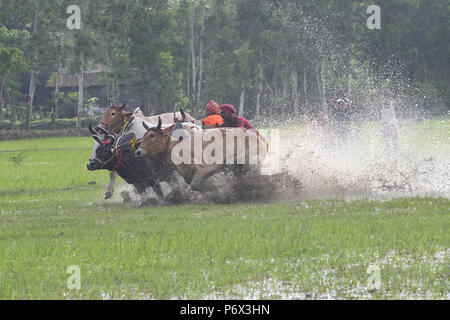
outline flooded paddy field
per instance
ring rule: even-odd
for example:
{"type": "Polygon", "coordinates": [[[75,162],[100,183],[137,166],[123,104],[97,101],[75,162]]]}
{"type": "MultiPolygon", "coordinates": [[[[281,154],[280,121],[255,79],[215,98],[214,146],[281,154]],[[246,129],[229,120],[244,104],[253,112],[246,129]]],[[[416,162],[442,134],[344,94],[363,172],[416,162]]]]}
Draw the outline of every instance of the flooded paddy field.
{"type": "Polygon", "coordinates": [[[91,152],[91,138],[56,138],[0,142],[0,256],[0,299],[7,299],[356,299],[449,299],[450,252],[449,147],[450,132],[448,118],[421,124],[402,127],[399,156],[387,158],[381,158],[376,126],[365,126],[359,144],[351,144],[346,152],[321,147],[314,136],[300,128],[280,129],[281,137],[301,134],[302,138],[288,145],[282,140],[283,170],[301,182],[283,196],[247,201],[243,199],[230,204],[201,202],[178,205],[167,204],[139,206],[137,202],[123,204],[119,192],[129,188],[121,181],[112,200],[103,200],[108,178],[107,172],[87,172],[86,164],[91,152]],[[69,266],[77,266],[80,271],[80,289],[68,289],[69,266]],[[419,133],[427,131],[427,139],[419,133]]]}

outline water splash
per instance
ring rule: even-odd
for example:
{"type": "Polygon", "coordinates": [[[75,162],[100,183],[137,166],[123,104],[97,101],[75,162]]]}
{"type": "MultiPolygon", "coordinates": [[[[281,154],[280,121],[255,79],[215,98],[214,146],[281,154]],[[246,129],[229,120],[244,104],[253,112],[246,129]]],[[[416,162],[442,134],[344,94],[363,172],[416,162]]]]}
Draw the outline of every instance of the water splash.
{"type": "Polygon", "coordinates": [[[322,134],[317,134],[310,128],[306,136],[296,136],[296,142],[292,143],[292,137],[283,139],[284,145],[280,148],[284,151],[283,162],[286,170],[289,174],[298,178],[302,183],[303,187],[298,196],[303,199],[320,198],[388,198],[410,196],[435,196],[450,197],[450,153],[449,146],[444,137],[439,141],[433,140],[431,136],[428,144],[417,143],[411,138],[413,134],[420,134],[420,127],[410,127],[400,130],[400,142],[399,151],[395,154],[387,154],[384,150],[382,139],[376,130],[367,128],[360,134],[366,136],[361,141],[350,141],[345,148],[337,148],[332,143],[333,139],[330,135],[322,134]]]}

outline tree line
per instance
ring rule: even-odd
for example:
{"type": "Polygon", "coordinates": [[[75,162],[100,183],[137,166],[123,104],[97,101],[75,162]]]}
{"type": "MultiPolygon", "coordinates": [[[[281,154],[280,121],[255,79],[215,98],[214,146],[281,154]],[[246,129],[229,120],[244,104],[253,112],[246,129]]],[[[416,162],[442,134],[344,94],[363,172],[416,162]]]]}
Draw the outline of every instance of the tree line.
{"type": "Polygon", "coordinates": [[[55,0],[2,0],[0,10],[0,97],[1,119],[8,119],[13,130],[18,120],[24,121],[27,131],[38,107],[54,123],[58,117],[58,109],[61,97],[59,85],[63,68],[78,79],[77,124],[81,125],[83,107],[90,97],[84,95],[84,72],[99,63],[108,66],[107,79],[104,95],[115,102],[121,94],[118,83],[126,83],[126,87],[138,93],[145,113],[150,114],[173,111],[174,105],[181,104],[198,117],[209,100],[236,105],[238,112],[248,118],[260,119],[288,115],[294,116],[307,113],[313,103],[325,110],[336,89],[344,89],[361,114],[369,114],[384,86],[392,89],[403,103],[403,114],[420,112],[427,115],[441,115],[448,112],[450,74],[449,61],[450,7],[447,0],[381,0],[377,3],[381,9],[381,30],[371,30],[366,26],[368,1],[318,0],[314,1],[260,0],[83,0],[77,1],[55,0]],[[49,73],[55,84],[51,101],[46,106],[36,106],[33,102],[39,74],[49,73]],[[79,5],[81,17],[81,29],[67,29],[67,7],[79,5]]]}

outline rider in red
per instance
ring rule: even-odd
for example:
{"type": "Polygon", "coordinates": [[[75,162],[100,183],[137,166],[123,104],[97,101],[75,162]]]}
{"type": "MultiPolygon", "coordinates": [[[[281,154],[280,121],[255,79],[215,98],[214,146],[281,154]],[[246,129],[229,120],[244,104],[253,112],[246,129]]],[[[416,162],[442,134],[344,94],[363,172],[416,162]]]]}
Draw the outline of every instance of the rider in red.
{"type": "Polygon", "coordinates": [[[220,127],[242,127],[253,131],[265,141],[266,141],[265,137],[260,134],[257,130],[252,127],[248,120],[242,117],[235,115],[236,111],[234,107],[232,105],[228,104],[224,104],[219,108],[221,108],[220,113],[222,117],[224,122],[223,123],[220,127]]]}
{"type": "Polygon", "coordinates": [[[207,115],[203,120],[202,118],[202,123],[204,128],[209,128],[211,127],[216,128],[223,124],[223,120],[221,116],[220,115],[220,108],[215,101],[212,100],[207,104],[206,109],[206,115],[207,115]]]}
{"type": "Polygon", "coordinates": [[[221,108],[220,113],[224,121],[221,127],[243,127],[247,129],[254,129],[246,119],[242,117],[238,116],[235,115],[236,111],[234,107],[232,105],[228,104],[224,104],[219,108],[221,108]]]}

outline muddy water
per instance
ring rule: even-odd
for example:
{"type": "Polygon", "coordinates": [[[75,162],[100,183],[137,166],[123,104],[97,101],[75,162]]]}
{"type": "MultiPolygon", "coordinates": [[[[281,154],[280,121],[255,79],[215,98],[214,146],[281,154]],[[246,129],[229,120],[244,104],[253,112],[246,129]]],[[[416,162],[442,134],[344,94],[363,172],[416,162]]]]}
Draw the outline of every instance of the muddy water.
{"type": "Polygon", "coordinates": [[[163,201],[155,199],[156,195],[151,189],[142,197],[132,197],[134,201],[151,204],[164,203],[230,203],[242,201],[280,201],[337,198],[344,199],[389,199],[397,197],[417,196],[450,197],[450,143],[445,140],[445,136],[441,139],[430,139],[428,144],[416,144],[409,137],[420,134],[409,127],[407,133],[401,130],[399,146],[396,152],[386,152],[379,132],[375,130],[370,134],[364,133],[359,139],[354,136],[349,137],[346,145],[337,143],[333,136],[311,127],[299,133],[294,129],[271,129],[267,132],[273,153],[268,163],[278,168],[275,174],[262,175],[257,172],[246,172],[234,177],[230,171],[217,174],[209,178],[218,189],[203,193],[193,191],[185,182],[181,187],[184,191],[184,196],[174,195],[169,184],[161,185],[166,196],[163,201]],[[272,139],[275,131],[279,139],[272,139]]]}
{"type": "Polygon", "coordinates": [[[386,153],[380,138],[375,135],[363,141],[354,142],[350,138],[346,146],[333,144],[332,139],[325,135],[318,135],[310,131],[305,135],[281,139],[281,157],[284,171],[300,180],[303,187],[297,196],[303,199],[324,198],[343,198],[347,199],[364,198],[390,198],[408,196],[433,196],[450,197],[450,156],[449,143],[444,141],[430,143],[430,145],[418,146],[402,138],[397,152],[386,153]]]}
{"type": "Polygon", "coordinates": [[[438,141],[430,139],[429,144],[419,145],[407,139],[414,133],[408,128],[408,136],[400,131],[400,143],[397,151],[386,152],[381,137],[377,131],[360,138],[349,137],[346,145],[337,143],[331,135],[319,132],[314,128],[310,128],[304,133],[292,133],[288,130],[279,130],[279,146],[272,148],[278,150],[278,154],[269,161],[278,162],[278,173],[271,175],[262,175],[249,173],[232,181],[216,177],[216,185],[221,185],[221,195],[227,195],[229,201],[243,201],[248,200],[277,201],[338,198],[345,199],[388,199],[398,197],[421,196],[450,197],[450,144],[443,138],[438,141]]]}

